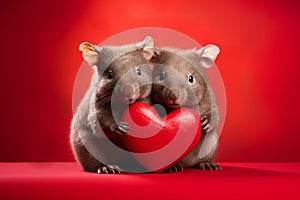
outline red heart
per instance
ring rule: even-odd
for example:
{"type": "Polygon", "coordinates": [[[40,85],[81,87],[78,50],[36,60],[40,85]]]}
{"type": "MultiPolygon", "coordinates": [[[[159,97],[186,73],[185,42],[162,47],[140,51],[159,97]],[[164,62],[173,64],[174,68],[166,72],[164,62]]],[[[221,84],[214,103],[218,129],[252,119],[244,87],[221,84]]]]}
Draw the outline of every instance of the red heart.
{"type": "Polygon", "coordinates": [[[126,135],[122,137],[123,141],[128,149],[141,164],[148,170],[154,172],[160,172],[174,165],[187,155],[196,146],[200,139],[201,135],[201,121],[199,115],[194,110],[187,108],[180,108],[170,113],[162,119],[154,108],[147,104],[139,102],[131,105],[128,110],[124,114],[122,120],[128,124],[130,128],[130,132],[126,135]]]}

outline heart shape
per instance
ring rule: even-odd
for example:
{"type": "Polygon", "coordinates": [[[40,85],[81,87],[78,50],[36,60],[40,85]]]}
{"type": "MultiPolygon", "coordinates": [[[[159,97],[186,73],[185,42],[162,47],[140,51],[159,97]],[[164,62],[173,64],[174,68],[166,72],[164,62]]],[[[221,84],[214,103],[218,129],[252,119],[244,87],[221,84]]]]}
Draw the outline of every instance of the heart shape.
{"type": "Polygon", "coordinates": [[[199,114],[193,110],[188,108],[180,108],[173,111],[163,118],[160,117],[160,116],[154,108],[146,103],[139,102],[131,105],[123,115],[122,120],[128,124],[130,128],[129,134],[122,136],[122,139],[127,148],[133,155],[148,171],[155,172],[161,172],[177,163],[193,150],[199,141],[201,136],[201,122],[199,114]]]}

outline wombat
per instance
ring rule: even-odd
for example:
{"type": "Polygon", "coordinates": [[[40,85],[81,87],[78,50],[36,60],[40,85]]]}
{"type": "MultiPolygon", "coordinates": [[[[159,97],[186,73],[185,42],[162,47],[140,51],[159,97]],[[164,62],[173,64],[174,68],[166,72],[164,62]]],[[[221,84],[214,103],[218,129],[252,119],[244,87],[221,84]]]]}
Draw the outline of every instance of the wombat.
{"type": "Polygon", "coordinates": [[[171,171],[183,170],[183,168],[193,167],[200,169],[218,170],[222,168],[213,161],[218,145],[219,133],[218,135],[217,129],[219,118],[219,113],[214,93],[209,81],[208,77],[204,69],[213,65],[214,61],[219,53],[219,48],[214,45],[207,45],[199,50],[193,49],[187,50],[183,50],[168,48],[162,48],[159,54],[155,60],[153,75],[153,82],[152,94],[153,104],[157,103],[163,105],[167,112],[167,113],[180,107],[187,107],[192,109],[199,113],[202,123],[202,136],[198,144],[187,156],[174,166],[169,169],[171,171]]]}
{"type": "Polygon", "coordinates": [[[151,104],[150,96],[152,84],[152,71],[148,63],[150,59],[156,55],[153,39],[148,35],[144,41],[134,44],[119,46],[98,46],[85,42],[79,45],[79,49],[82,53],[84,60],[95,69],[89,88],[77,109],[72,121],[70,138],[73,151],[77,160],[86,171],[102,173],[120,173],[124,171],[118,166],[129,159],[127,154],[124,156],[118,154],[116,148],[126,149],[120,138],[120,134],[126,134],[130,128],[125,122],[120,121],[122,115],[128,105],[138,101],[143,101],[151,104]],[[110,142],[114,143],[111,147],[110,142]]]}

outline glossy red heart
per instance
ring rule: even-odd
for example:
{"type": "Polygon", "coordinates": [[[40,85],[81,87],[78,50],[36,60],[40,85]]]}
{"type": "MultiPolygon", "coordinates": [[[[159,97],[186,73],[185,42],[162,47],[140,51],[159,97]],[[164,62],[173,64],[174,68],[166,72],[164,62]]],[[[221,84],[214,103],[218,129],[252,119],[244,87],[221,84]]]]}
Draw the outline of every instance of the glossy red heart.
{"type": "Polygon", "coordinates": [[[196,146],[200,139],[201,135],[201,121],[199,115],[194,110],[187,108],[180,108],[168,114],[166,117],[162,118],[160,116],[154,108],[147,104],[139,102],[139,103],[132,104],[124,114],[122,120],[128,124],[130,128],[129,134],[122,137],[123,141],[128,149],[143,166],[148,170],[154,172],[161,172],[175,164],[187,155],[196,146]]]}

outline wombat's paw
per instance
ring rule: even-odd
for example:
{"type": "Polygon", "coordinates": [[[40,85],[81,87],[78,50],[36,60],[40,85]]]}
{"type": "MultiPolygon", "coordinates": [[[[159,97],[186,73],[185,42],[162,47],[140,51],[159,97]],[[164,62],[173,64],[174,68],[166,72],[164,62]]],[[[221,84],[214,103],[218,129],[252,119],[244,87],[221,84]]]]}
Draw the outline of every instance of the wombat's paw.
{"type": "Polygon", "coordinates": [[[122,135],[124,135],[128,133],[130,129],[129,128],[128,124],[124,122],[120,121],[121,122],[118,122],[116,127],[115,130],[117,132],[122,135]]]}
{"type": "Polygon", "coordinates": [[[199,169],[202,170],[220,170],[222,169],[221,166],[220,166],[216,163],[212,161],[204,161],[197,163],[194,167],[199,169]]]}
{"type": "Polygon", "coordinates": [[[113,165],[109,165],[107,166],[102,166],[98,168],[97,173],[100,174],[119,174],[124,172],[117,166],[113,165]]]}
{"type": "Polygon", "coordinates": [[[177,164],[175,165],[170,167],[167,171],[172,172],[180,172],[181,171],[182,172],[183,171],[183,167],[181,165],[177,164]]]}
{"type": "Polygon", "coordinates": [[[211,130],[213,128],[209,122],[209,118],[208,120],[207,116],[203,116],[203,118],[201,120],[202,125],[201,126],[202,130],[206,132],[211,130]]]}

